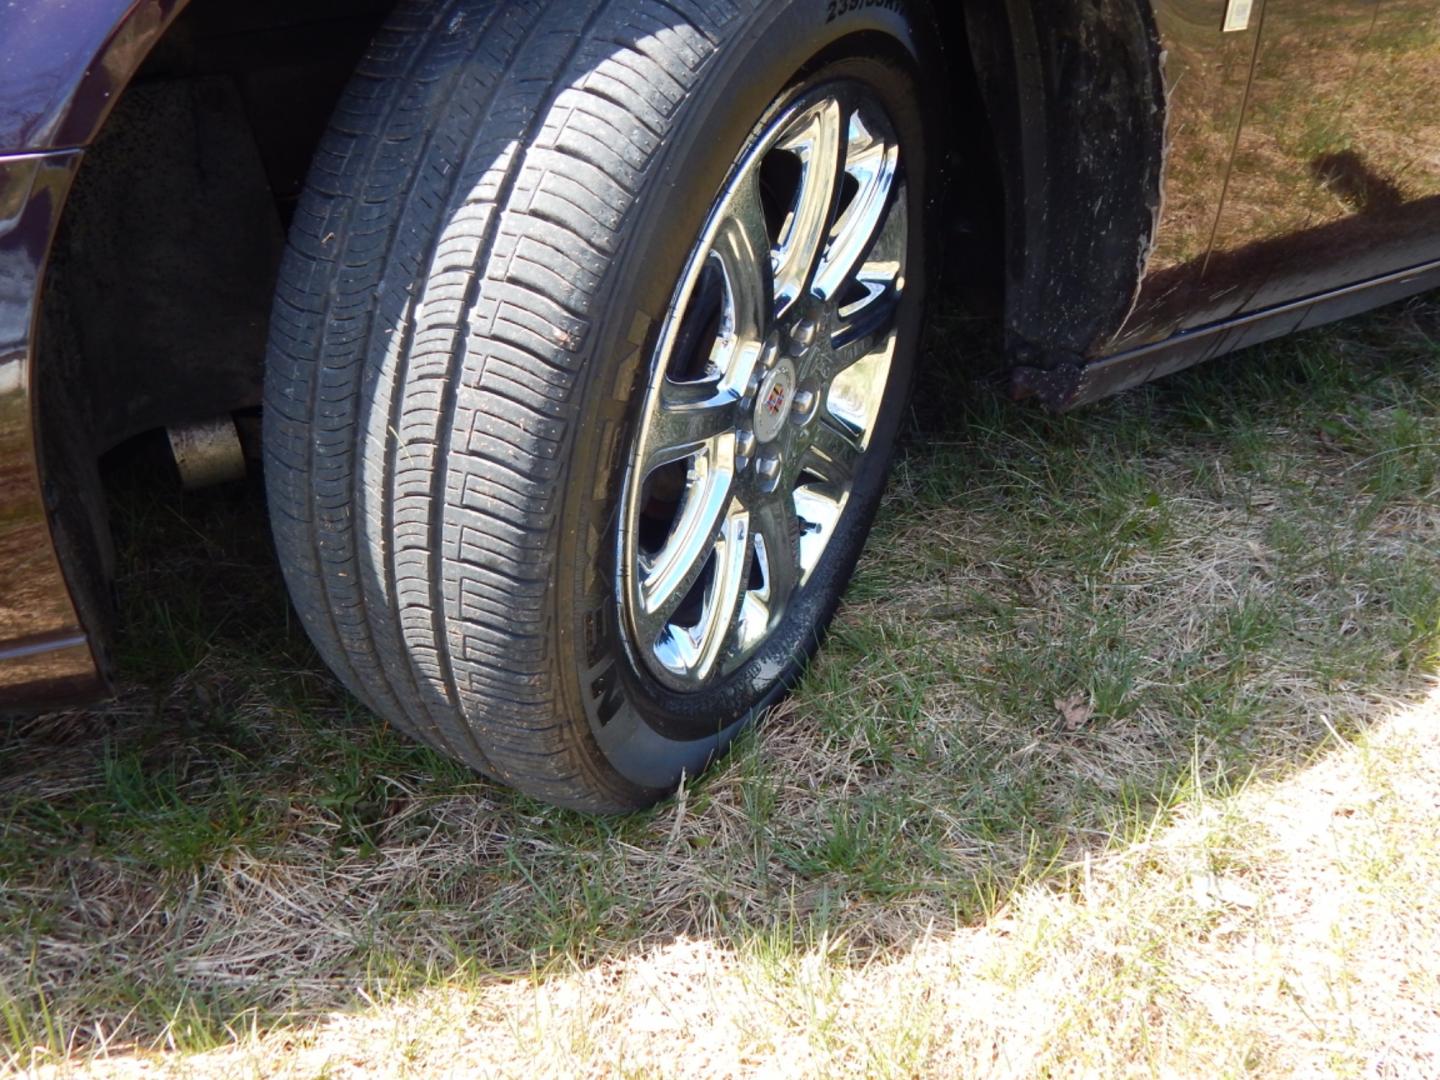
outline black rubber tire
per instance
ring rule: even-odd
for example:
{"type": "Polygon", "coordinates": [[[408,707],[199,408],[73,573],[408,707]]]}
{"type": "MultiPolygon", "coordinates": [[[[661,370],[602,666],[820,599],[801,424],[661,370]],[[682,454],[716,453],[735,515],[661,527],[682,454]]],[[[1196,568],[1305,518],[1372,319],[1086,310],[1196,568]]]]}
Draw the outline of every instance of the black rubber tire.
{"type": "MultiPolygon", "coordinates": [[[[616,624],[612,544],[624,459],[656,329],[711,204],[759,120],[796,89],[839,74],[875,85],[894,112],[921,202],[927,175],[919,91],[933,32],[900,0],[865,5],[809,0],[403,0],[373,44],[337,109],[297,213],[274,307],[267,378],[265,432],[268,491],[276,541],[295,606],[324,659],[367,706],[402,729],[496,778],[552,803],[606,813],[646,806],[707,765],[757,713],[789,688],[813,650],[850,575],[882,490],[889,449],[870,455],[827,563],[797,599],[793,627],[715,694],[667,697],[632,660],[616,624]]],[[[907,288],[898,365],[876,443],[889,444],[900,420],[920,318],[925,223],[912,213],[913,290],[907,288]]]]}

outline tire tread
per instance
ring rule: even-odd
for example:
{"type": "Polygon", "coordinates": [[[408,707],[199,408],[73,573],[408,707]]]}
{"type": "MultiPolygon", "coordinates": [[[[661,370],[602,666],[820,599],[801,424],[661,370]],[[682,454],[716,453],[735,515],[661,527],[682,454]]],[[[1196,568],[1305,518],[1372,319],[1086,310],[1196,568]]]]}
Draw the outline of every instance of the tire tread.
{"type": "Polygon", "coordinates": [[[584,378],[584,356],[609,262],[669,123],[739,8],[647,0],[403,0],[368,51],[336,110],[296,215],[272,321],[266,415],[267,472],[277,542],[297,609],[325,660],[366,705],[410,733],[500,779],[550,802],[591,810],[627,809],[648,798],[605,764],[581,718],[562,717],[550,622],[557,503],[584,378]]]}

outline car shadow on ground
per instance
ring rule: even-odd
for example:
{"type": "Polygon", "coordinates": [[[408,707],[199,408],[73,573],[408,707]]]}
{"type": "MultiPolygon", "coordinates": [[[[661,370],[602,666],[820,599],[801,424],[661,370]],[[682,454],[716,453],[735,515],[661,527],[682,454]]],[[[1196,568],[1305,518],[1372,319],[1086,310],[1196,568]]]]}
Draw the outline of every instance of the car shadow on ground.
{"type": "Polygon", "coordinates": [[[157,443],[136,444],[110,462],[120,568],[119,693],[109,704],[5,721],[0,750],[0,998],[13,1049],[50,1042],[214,1045],[239,1024],[261,1030],[453,977],[504,980],[612,960],[673,939],[844,938],[857,962],[941,927],[983,924],[1018,886],[1064,879],[1067,866],[1125,843],[1201,789],[1219,793],[1302,767],[1332,738],[1355,731],[1428,685],[1440,640],[1440,298],[1432,297],[1213,365],[1064,419],[1042,416],[955,372],[953,359],[983,339],[962,315],[938,315],[912,428],[879,531],[826,650],[799,692],[711,773],[653,812],[608,821],[555,811],[474,777],[384,727],[346,696],[321,666],[288,606],[270,545],[260,482],[184,495],[157,443]]]}

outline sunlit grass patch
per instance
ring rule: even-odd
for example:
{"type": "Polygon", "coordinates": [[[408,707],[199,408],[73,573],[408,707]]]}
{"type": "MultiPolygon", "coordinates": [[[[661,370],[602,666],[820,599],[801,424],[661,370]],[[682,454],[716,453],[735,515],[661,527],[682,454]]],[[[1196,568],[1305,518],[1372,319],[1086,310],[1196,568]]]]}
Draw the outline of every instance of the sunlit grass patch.
{"type": "MultiPolygon", "coordinates": [[[[1433,298],[1224,361],[1064,418],[1010,405],[985,384],[933,367],[876,534],[827,644],[796,693],[710,773],[652,812],[612,821],[562,813],[496,788],[374,722],[327,677],[287,612],[254,488],[184,499],[140,485],[120,499],[127,686],[112,705],[9,723],[0,750],[0,1035],[12,1061],[201,1073],[433,1075],[467,1067],[495,1075],[962,1075],[1350,1073],[1429,1062],[1418,1040],[1440,1038],[1418,1002],[1435,1000],[1436,795],[1423,765],[1436,751],[1418,718],[1392,739],[1373,730],[1427,694],[1440,661],[1440,329],[1433,298]]],[[[937,338],[938,357],[970,348],[958,321],[937,338]]]]}

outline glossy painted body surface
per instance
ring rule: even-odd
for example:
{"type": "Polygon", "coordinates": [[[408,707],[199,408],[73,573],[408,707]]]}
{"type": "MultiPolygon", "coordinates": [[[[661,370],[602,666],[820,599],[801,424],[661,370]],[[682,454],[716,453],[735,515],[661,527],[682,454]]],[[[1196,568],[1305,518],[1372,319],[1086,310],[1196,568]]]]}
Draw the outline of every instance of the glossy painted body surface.
{"type": "Polygon", "coordinates": [[[1440,8],[1430,0],[1270,0],[1256,5],[1246,30],[1225,33],[1226,0],[1157,0],[1156,16],[1165,49],[1169,112],[1163,209],[1135,310],[1107,352],[1164,342],[1174,335],[1248,316],[1440,261],[1440,112],[1433,104],[1440,95],[1440,8]]]}
{"type": "Polygon", "coordinates": [[[84,146],[91,141],[129,79],[184,4],[184,0],[37,0],[0,5],[0,154],[84,146]]]}
{"type": "Polygon", "coordinates": [[[0,704],[12,704],[15,696],[51,698],[77,696],[97,686],[96,663],[73,602],[52,539],[38,462],[32,390],[34,384],[33,349],[41,283],[50,245],[79,157],[75,152],[0,159],[0,567],[4,568],[0,600],[0,704]]]}

